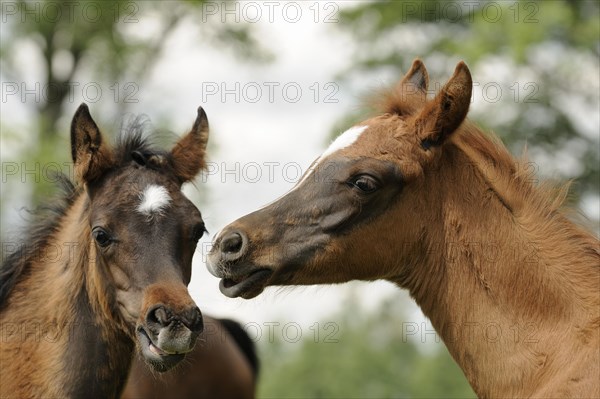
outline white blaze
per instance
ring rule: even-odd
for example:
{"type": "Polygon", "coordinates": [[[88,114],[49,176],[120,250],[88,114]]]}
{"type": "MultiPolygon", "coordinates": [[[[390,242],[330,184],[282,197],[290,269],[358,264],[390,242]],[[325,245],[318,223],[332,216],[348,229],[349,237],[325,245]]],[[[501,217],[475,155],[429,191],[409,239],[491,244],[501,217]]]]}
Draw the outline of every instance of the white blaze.
{"type": "Polygon", "coordinates": [[[342,149],[348,147],[353,144],[368,127],[369,126],[353,126],[337,137],[331,144],[327,149],[321,156],[320,159],[323,159],[337,151],[342,149]]]}
{"type": "Polygon", "coordinates": [[[171,198],[166,188],[158,185],[148,185],[140,195],[141,202],[137,208],[137,211],[147,216],[151,216],[156,213],[161,214],[171,201],[171,198]]]}
{"type": "Polygon", "coordinates": [[[292,190],[296,188],[305,180],[311,175],[318,165],[323,159],[339,150],[343,149],[352,145],[369,126],[353,126],[337,137],[325,151],[313,164],[304,176],[296,185],[292,190]]]}
{"type": "Polygon", "coordinates": [[[295,190],[306,180],[310,177],[316,168],[323,159],[337,151],[347,147],[353,144],[368,127],[369,126],[353,126],[338,136],[325,151],[321,156],[316,159],[298,183],[284,195],[258,209],[259,210],[265,208],[284,197],[295,190]]]}

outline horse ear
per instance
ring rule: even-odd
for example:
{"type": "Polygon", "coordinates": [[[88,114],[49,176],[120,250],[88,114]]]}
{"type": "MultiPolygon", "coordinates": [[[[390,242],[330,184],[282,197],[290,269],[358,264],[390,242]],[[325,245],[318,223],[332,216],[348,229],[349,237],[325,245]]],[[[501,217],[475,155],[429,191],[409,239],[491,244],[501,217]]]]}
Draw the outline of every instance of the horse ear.
{"type": "Polygon", "coordinates": [[[112,154],[109,147],[105,144],[101,133],[91,116],[88,108],[86,104],[82,103],[75,113],[71,125],[71,152],[74,165],[75,175],[84,182],[90,182],[96,179],[107,169],[112,165],[112,154]]]}
{"type": "Polygon", "coordinates": [[[428,74],[424,64],[420,59],[415,59],[410,69],[391,91],[383,91],[373,102],[376,107],[387,113],[395,114],[401,116],[408,116],[412,114],[423,106],[427,98],[428,78],[428,74]]]}
{"type": "Polygon", "coordinates": [[[457,65],[453,75],[433,100],[427,103],[414,120],[414,126],[417,134],[421,140],[422,145],[425,149],[442,144],[461,124],[467,115],[471,99],[472,87],[472,79],[468,68],[465,63],[461,61],[457,65]]]}
{"type": "Polygon", "coordinates": [[[425,93],[427,92],[429,80],[428,73],[423,62],[418,58],[413,61],[410,69],[401,80],[400,84],[413,89],[413,92],[418,91],[425,93]]]}
{"type": "Polygon", "coordinates": [[[202,170],[206,168],[205,156],[208,138],[209,128],[207,116],[202,107],[199,107],[197,111],[197,117],[190,132],[189,132],[176,143],[171,152],[175,173],[183,183],[191,180],[202,170]]]}

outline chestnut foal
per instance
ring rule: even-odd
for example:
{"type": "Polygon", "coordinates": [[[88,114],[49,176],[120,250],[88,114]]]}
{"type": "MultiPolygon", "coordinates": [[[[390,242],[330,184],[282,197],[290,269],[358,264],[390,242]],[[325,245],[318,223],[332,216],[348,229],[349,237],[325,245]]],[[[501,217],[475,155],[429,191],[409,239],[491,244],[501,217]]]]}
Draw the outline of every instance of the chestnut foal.
{"type": "Polygon", "coordinates": [[[597,237],[569,220],[561,206],[567,190],[533,185],[522,163],[514,159],[497,138],[486,135],[465,119],[471,102],[472,76],[462,61],[441,91],[432,100],[427,99],[428,75],[419,59],[395,88],[382,97],[380,114],[345,131],[312,165],[302,179],[286,196],[230,224],[215,238],[208,265],[214,275],[221,278],[220,290],[229,297],[253,298],[267,286],[339,283],[355,279],[370,280],[385,279],[408,291],[430,319],[479,397],[600,397],[600,246],[597,237]]]}

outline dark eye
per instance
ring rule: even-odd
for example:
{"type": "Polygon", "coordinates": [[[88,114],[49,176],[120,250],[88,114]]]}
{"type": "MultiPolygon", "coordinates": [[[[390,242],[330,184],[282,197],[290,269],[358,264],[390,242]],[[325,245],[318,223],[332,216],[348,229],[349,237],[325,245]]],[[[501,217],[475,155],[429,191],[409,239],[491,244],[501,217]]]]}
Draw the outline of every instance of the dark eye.
{"type": "Polygon", "coordinates": [[[355,188],[366,194],[371,193],[375,191],[379,188],[379,184],[377,180],[373,177],[369,175],[359,175],[351,179],[348,183],[350,186],[355,188]]]}
{"type": "Polygon", "coordinates": [[[204,223],[199,223],[201,224],[196,225],[192,231],[192,235],[191,237],[192,241],[197,242],[198,242],[201,237],[206,233],[208,232],[205,227],[204,223]]]}
{"type": "Polygon", "coordinates": [[[92,234],[94,238],[100,247],[106,247],[112,242],[112,238],[110,236],[105,230],[100,227],[95,227],[92,232],[92,234]]]}

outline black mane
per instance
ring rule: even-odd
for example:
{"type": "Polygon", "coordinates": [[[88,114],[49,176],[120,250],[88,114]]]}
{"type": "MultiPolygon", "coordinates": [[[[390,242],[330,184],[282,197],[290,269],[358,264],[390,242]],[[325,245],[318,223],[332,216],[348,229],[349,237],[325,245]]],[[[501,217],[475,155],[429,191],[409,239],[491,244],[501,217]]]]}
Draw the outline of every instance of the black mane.
{"type": "MultiPolygon", "coordinates": [[[[151,139],[156,136],[156,132],[148,133],[150,129],[148,119],[142,115],[134,118],[127,123],[122,125],[120,132],[117,136],[115,142],[114,151],[117,168],[125,166],[136,160],[133,154],[136,153],[142,154],[147,160],[154,155],[163,156],[170,161],[170,153],[166,151],[159,149],[151,139]]],[[[150,162],[147,166],[156,166],[150,162]]]]}
{"type": "MultiPolygon", "coordinates": [[[[3,242],[3,252],[11,243],[16,245],[7,252],[2,254],[2,263],[0,267],[0,310],[3,309],[12,290],[20,279],[29,272],[29,265],[40,249],[46,246],[49,240],[58,230],[61,220],[82,191],[81,186],[76,185],[69,177],[63,174],[56,175],[57,184],[62,192],[61,196],[50,204],[41,206],[31,212],[34,216],[33,220],[23,230],[20,240],[13,242],[3,242]]],[[[116,164],[115,168],[123,167],[135,160],[132,154],[137,152],[149,159],[154,155],[158,155],[170,161],[170,153],[154,147],[147,132],[149,124],[146,117],[138,117],[132,119],[127,123],[123,123],[115,141],[114,151],[116,164]]],[[[154,168],[160,167],[150,162],[147,166],[154,168]]]]}

